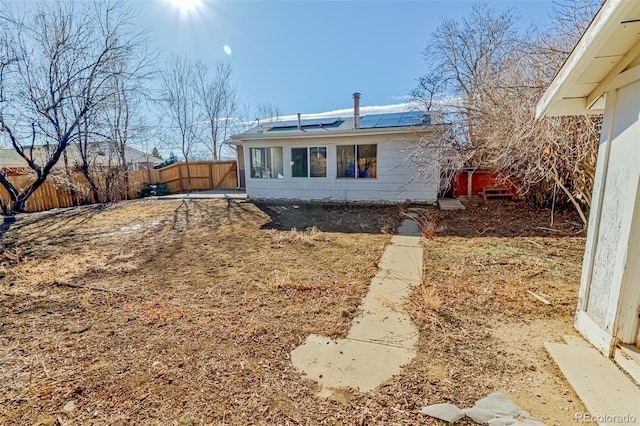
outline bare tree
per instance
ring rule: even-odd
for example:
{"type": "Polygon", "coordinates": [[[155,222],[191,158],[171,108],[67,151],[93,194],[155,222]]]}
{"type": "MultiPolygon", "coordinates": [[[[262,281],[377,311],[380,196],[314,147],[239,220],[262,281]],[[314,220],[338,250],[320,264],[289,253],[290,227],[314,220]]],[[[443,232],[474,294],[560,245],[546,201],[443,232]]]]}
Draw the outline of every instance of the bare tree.
{"type": "Polygon", "coordinates": [[[119,35],[128,37],[129,41],[126,53],[110,63],[112,74],[108,82],[112,95],[108,101],[90,117],[85,117],[76,144],[80,153],[80,160],[77,165],[89,184],[95,202],[110,201],[115,197],[127,199],[129,195],[129,181],[126,148],[132,141],[141,136],[146,128],[140,106],[142,100],[146,93],[146,82],[153,75],[152,67],[156,54],[148,50],[148,42],[144,32],[135,31],[127,23],[131,16],[128,10],[115,16],[110,9],[103,10],[96,8],[95,12],[100,25],[99,30],[104,34],[109,34],[113,27],[120,28],[122,33],[125,29],[129,33],[119,35]],[[93,174],[97,174],[104,179],[101,191],[93,174]]]}
{"type": "Polygon", "coordinates": [[[255,117],[247,117],[251,119],[255,118],[255,120],[258,124],[271,123],[278,121],[282,113],[278,105],[262,102],[256,105],[253,109],[254,114],[252,115],[255,117]]]}
{"type": "Polygon", "coordinates": [[[417,173],[412,179],[423,178],[430,180],[439,178],[440,182],[432,182],[438,185],[440,192],[445,192],[449,190],[453,176],[462,168],[469,158],[469,151],[462,149],[454,136],[452,125],[443,123],[444,124],[433,125],[429,133],[416,132],[414,136],[407,139],[409,148],[406,153],[407,161],[417,173]],[[439,168],[439,173],[434,177],[434,164],[439,168]]]}
{"type": "Polygon", "coordinates": [[[191,177],[189,165],[189,159],[192,151],[199,139],[198,133],[202,127],[199,121],[202,117],[198,106],[196,87],[194,83],[196,74],[194,63],[185,57],[179,56],[173,56],[166,64],[162,72],[163,92],[163,104],[172,128],[176,133],[178,145],[186,161],[188,188],[191,192],[191,177]]]}
{"type": "Polygon", "coordinates": [[[4,212],[24,211],[28,199],[44,182],[68,145],[77,139],[78,127],[114,96],[110,81],[114,74],[113,65],[128,54],[132,39],[124,29],[128,21],[120,19],[121,4],[97,1],[93,3],[79,3],[71,1],[50,3],[40,2],[32,6],[24,17],[8,3],[3,3],[0,15],[0,130],[34,174],[34,181],[25,189],[18,189],[4,176],[0,174],[0,183],[9,191],[11,202],[1,206],[4,212]],[[109,14],[111,25],[104,28],[97,10],[109,14]]]}
{"type": "Polygon", "coordinates": [[[209,68],[203,62],[197,62],[195,66],[196,80],[196,91],[205,119],[208,124],[211,141],[210,145],[213,160],[218,161],[222,144],[226,139],[232,125],[232,120],[238,109],[237,91],[232,82],[232,68],[230,64],[221,62],[216,63],[214,73],[211,77],[209,68]]]}
{"type": "MultiPolygon", "coordinates": [[[[78,134],[74,143],[77,148],[76,152],[78,156],[74,158],[73,167],[80,172],[89,186],[89,190],[90,198],[85,201],[88,203],[100,203],[100,191],[97,183],[94,177],[96,158],[99,153],[92,149],[89,131],[89,126],[88,122],[85,118],[78,127],[78,134]]],[[[65,165],[68,166],[66,159],[71,149],[66,148],[64,153],[65,159],[65,165]]]]}
{"type": "Polygon", "coordinates": [[[116,169],[123,184],[124,199],[129,199],[129,163],[126,155],[127,147],[134,143],[142,143],[147,141],[148,128],[142,105],[146,94],[144,81],[151,76],[150,65],[154,56],[147,54],[146,49],[140,49],[138,53],[132,56],[128,62],[117,64],[118,75],[113,79],[114,91],[114,97],[106,109],[102,111],[103,120],[106,127],[105,134],[110,147],[116,155],[117,161],[116,169]],[[118,77],[130,73],[137,75],[136,79],[130,78],[126,79],[118,77]]]}
{"type": "Polygon", "coordinates": [[[451,18],[443,18],[441,23],[433,33],[429,42],[423,53],[425,61],[429,66],[427,73],[419,78],[418,85],[412,92],[413,98],[430,110],[435,100],[443,108],[456,115],[457,124],[464,126],[461,135],[468,148],[478,148],[482,142],[475,130],[476,122],[481,116],[481,105],[493,96],[493,87],[500,86],[504,70],[518,52],[519,40],[517,35],[518,13],[514,8],[498,11],[483,3],[474,3],[469,17],[458,20],[451,18]]]}
{"type": "Polygon", "coordinates": [[[570,54],[573,48],[588,26],[602,4],[604,0],[554,0],[552,27],[545,35],[552,35],[551,39],[544,37],[538,41],[541,46],[547,46],[552,50],[557,51],[562,57],[562,62],[570,54]]]}
{"type": "Polygon", "coordinates": [[[568,53],[566,49],[577,40],[577,31],[588,24],[587,16],[594,8],[583,7],[589,0],[581,0],[570,6],[557,4],[556,11],[563,11],[566,18],[545,34],[531,28],[523,34],[517,31],[518,15],[513,9],[498,11],[483,5],[474,5],[470,17],[459,20],[445,19],[433,34],[425,53],[425,59],[430,68],[412,92],[414,99],[429,109],[436,105],[447,108],[455,129],[463,129],[457,135],[471,165],[491,167],[504,172],[519,182],[522,191],[539,205],[555,204],[560,198],[572,204],[586,224],[585,210],[590,204],[590,196],[600,120],[592,117],[556,118],[535,121],[535,106],[542,93],[568,53]],[[581,26],[576,26],[576,20],[581,20],[581,26]]]}

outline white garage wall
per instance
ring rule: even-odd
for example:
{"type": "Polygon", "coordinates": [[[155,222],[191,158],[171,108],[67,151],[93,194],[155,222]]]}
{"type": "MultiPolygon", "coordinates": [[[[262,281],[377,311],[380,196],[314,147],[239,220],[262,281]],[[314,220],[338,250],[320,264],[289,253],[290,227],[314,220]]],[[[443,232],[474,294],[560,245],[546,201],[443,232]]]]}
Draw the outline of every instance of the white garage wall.
{"type": "MultiPolygon", "coordinates": [[[[640,108],[640,81],[608,94],[596,175],[588,233],[588,244],[586,249],[579,302],[579,310],[583,310],[591,321],[604,332],[595,343],[605,353],[609,352],[614,337],[621,337],[631,343],[633,325],[637,323],[638,297],[624,297],[623,283],[638,282],[637,268],[629,263],[638,261],[629,257],[637,257],[636,247],[630,239],[637,224],[637,205],[640,177],[640,123],[638,115],[640,108]],[[627,327],[622,335],[618,334],[620,326],[627,327]],[[619,324],[620,318],[627,318],[619,324]]],[[[587,330],[584,322],[579,321],[582,314],[578,311],[576,327],[588,335],[598,334],[597,330],[587,330]]]]}

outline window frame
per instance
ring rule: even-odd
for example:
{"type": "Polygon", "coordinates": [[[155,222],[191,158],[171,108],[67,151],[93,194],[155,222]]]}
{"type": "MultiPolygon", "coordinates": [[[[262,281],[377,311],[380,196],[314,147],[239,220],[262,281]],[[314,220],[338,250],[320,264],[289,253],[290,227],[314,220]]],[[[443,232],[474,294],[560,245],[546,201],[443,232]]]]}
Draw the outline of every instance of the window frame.
{"type": "Polygon", "coordinates": [[[336,179],[358,179],[373,180],[378,179],[377,163],[378,153],[378,143],[363,143],[357,144],[344,144],[336,145],[336,179]],[[375,176],[371,177],[363,176],[358,176],[360,175],[358,167],[359,147],[362,146],[375,146],[375,172],[376,170],[375,176]],[[339,147],[353,147],[354,169],[353,176],[338,176],[339,172],[338,161],[339,161],[338,152],[339,147]]]}
{"type": "MultiPolygon", "coordinates": [[[[249,147],[249,175],[251,179],[284,179],[284,150],[282,146],[263,146],[261,147],[249,147]],[[268,170],[271,172],[272,176],[268,177],[262,176],[258,176],[254,172],[256,168],[254,165],[254,151],[264,151],[263,159],[265,163],[272,162],[271,166],[268,170]],[[276,169],[274,165],[272,150],[280,150],[280,170],[276,169]],[[266,160],[270,157],[269,161],[266,160]]],[[[261,167],[267,170],[266,165],[261,167]]]]}
{"type": "Polygon", "coordinates": [[[306,153],[306,176],[294,176],[293,171],[293,166],[291,166],[290,174],[292,179],[328,179],[328,146],[315,145],[313,146],[291,146],[290,148],[291,162],[293,162],[293,149],[305,149],[306,153]],[[324,176],[311,176],[311,149],[324,149],[325,159],[324,176]]]}

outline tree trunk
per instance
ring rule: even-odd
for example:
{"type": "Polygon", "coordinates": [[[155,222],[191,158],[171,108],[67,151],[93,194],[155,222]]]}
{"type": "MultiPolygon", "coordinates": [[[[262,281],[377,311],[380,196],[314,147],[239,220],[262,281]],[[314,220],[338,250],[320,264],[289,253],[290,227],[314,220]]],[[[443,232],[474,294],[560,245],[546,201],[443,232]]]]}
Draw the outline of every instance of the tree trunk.
{"type": "Polygon", "coordinates": [[[64,164],[69,184],[68,186],[72,200],[73,206],[78,206],[79,202],[77,192],[74,187],[74,181],[73,174],[69,166],[68,161],[68,157],[65,149],[63,153],[64,164]]]}
{"type": "Polygon", "coordinates": [[[213,161],[218,161],[217,143],[215,130],[212,127],[212,134],[213,152],[213,161]]]}
{"type": "Polygon", "coordinates": [[[129,200],[130,199],[129,192],[130,188],[129,183],[129,178],[128,169],[125,169],[123,173],[124,191],[125,191],[124,198],[125,200],[129,200]]]}
{"type": "Polygon", "coordinates": [[[98,204],[100,201],[99,190],[89,170],[89,166],[86,163],[82,165],[81,170],[84,176],[90,187],[91,194],[92,194],[94,203],[98,204]]]}
{"type": "Polygon", "coordinates": [[[4,215],[9,215],[15,213],[15,203],[17,199],[18,195],[18,191],[15,187],[6,177],[4,173],[0,173],[0,183],[7,191],[10,197],[8,204],[0,201],[1,208],[4,215]]]}
{"type": "Polygon", "coordinates": [[[187,156],[185,156],[185,163],[187,171],[187,192],[190,193],[192,192],[191,183],[190,165],[187,156]]]}

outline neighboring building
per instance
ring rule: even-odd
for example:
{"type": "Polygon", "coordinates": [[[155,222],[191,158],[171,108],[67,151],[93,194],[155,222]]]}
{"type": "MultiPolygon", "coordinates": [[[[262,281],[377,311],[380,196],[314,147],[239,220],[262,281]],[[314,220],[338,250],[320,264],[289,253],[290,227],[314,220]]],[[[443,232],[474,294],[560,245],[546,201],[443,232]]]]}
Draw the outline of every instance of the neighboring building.
{"type": "Polygon", "coordinates": [[[250,199],[274,199],[340,201],[396,202],[410,201],[432,203],[436,201],[439,185],[439,169],[435,152],[414,149],[421,138],[436,138],[449,128],[443,124],[434,124],[431,115],[417,112],[359,116],[359,94],[354,94],[354,116],[345,118],[300,119],[291,121],[281,121],[257,126],[243,133],[232,136],[229,143],[236,145],[238,154],[239,184],[245,188],[250,199]]]}
{"type": "MultiPolygon", "coordinates": [[[[94,142],[89,144],[88,151],[90,159],[89,162],[92,166],[105,167],[117,167],[120,163],[117,152],[108,142],[94,142]]],[[[135,148],[126,145],[125,150],[125,157],[127,164],[128,170],[134,171],[152,169],[154,165],[161,163],[162,160],[135,148]]],[[[0,170],[4,170],[8,174],[20,174],[21,170],[28,167],[25,162],[12,147],[6,149],[0,149],[0,170]]],[[[79,150],[76,144],[70,144],[66,149],[67,164],[71,167],[75,167],[83,161],[79,150]]],[[[45,146],[39,145],[34,148],[34,157],[39,164],[43,163],[45,158],[48,158],[45,146]]],[[[61,157],[55,167],[58,169],[64,167],[64,157],[61,157]]]]}
{"type": "Polygon", "coordinates": [[[13,149],[0,149],[0,172],[8,176],[19,174],[23,174],[20,171],[26,167],[26,163],[18,153],[13,149]]]}
{"type": "Polygon", "coordinates": [[[601,8],[538,104],[537,116],[576,115],[605,112],[603,122],[589,222],[575,326],[592,344],[608,356],[614,356],[627,371],[636,370],[636,380],[640,380],[640,365],[625,363],[620,354],[629,350],[624,344],[640,347],[640,72],[640,1],[618,0],[607,0],[601,8]]]}

